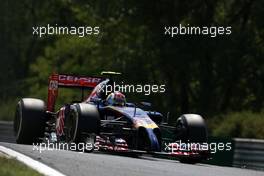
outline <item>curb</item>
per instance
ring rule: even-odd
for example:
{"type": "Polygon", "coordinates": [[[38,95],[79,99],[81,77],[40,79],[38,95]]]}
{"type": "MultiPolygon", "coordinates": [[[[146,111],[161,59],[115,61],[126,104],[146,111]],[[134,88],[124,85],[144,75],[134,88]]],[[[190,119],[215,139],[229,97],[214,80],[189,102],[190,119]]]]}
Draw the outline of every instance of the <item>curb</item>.
{"type": "Polygon", "coordinates": [[[66,176],[58,171],[42,163],[27,156],[18,152],[0,145],[0,151],[8,155],[8,156],[13,157],[19,161],[23,163],[33,169],[42,174],[46,176],[66,176]]]}

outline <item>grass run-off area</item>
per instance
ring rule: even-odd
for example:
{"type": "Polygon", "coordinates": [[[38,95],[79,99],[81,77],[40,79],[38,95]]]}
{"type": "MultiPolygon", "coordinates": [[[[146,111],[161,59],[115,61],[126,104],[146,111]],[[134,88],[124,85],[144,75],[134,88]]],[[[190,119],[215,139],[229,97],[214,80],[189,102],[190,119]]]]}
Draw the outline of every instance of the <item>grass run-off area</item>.
{"type": "Polygon", "coordinates": [[[3,176],[42,176],[41,174],[36,171],[32,169],[20,162],[15,159],[11,158],[8,158],[0,154],[0,175],[3,176]]]}

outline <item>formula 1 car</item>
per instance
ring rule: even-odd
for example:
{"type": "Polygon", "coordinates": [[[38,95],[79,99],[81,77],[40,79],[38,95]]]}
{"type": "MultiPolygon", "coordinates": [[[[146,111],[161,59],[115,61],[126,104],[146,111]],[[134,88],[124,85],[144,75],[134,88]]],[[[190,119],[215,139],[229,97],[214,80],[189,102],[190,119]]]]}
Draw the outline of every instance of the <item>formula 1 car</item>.
{"type": "Polygon", "coordinates": [[[182,162],[195,163],[208,158],[209,154],[208,150],[202,150],[199,148],[186,148],[187,143],[193,145],[198,145],[207,141],[207,130],[204,119],[200,115],[194,114],[185,114],[180,116],[173,127],[164,122],[165,117],[159,112],[150,110],[151,104],[146,102],[136,103],[129,103],[125,101],[122,105],[111,104],[106,102],[107,95],[105,93],[105,89],[107,85],[113,85],[114,80],[113,75],[119,74],[114,72],[103,72],[103,76],[99,77],[76,76],[60,74],[52,74],[49,79],[47,106],[43,100],[32,98],[24,98],[19,101],[17,105],[14,122],[14,129],[16,137],[16,142],[20,144],[30,144],[40,142],[49,141],[57,143],[88,143],[93,145],[90,152],[94,150],[121,152],[144,152],[159,155],[171,156],[177,158],[182,162]],[[87,98],[84,98],[84,93],[82,93],[82,100],[77,102],[71,102],[64,105],[55,112],[55,106],[60,87],[73,88],[81,88],[82,92],[86,89],[92,90],[87,98]],[[184,150],[180,150],[182,145],[185,145],[184,150]]]}

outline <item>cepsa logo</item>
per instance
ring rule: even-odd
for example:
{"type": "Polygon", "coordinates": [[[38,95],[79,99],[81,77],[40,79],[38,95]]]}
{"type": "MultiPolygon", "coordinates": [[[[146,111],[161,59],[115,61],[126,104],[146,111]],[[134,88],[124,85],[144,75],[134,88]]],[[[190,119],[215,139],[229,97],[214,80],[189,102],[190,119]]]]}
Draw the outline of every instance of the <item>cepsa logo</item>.
{"type": "Polygon", "coordinates": [[[66,75],[59,75],[59,82],[65,84],[70,84],[83,85],[81,84],[85,85],[90,84],[88,85],[92,84],[91,85],[99,83],[101,80],[101,78],[91,77],[81,77],[66,75]]]}

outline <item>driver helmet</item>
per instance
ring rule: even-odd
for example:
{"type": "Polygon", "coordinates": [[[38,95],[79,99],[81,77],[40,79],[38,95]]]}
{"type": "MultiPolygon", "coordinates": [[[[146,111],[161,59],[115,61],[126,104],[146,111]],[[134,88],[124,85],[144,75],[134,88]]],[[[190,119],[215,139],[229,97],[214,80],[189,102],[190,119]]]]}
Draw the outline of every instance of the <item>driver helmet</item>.
{"type": "Polygon", "coordinates": [[[125,106],[126,102],[126,100],[125,95],[118,91],[111,93],[107,96],[106,101],[108,105],[117,106],[125,106]]]}

